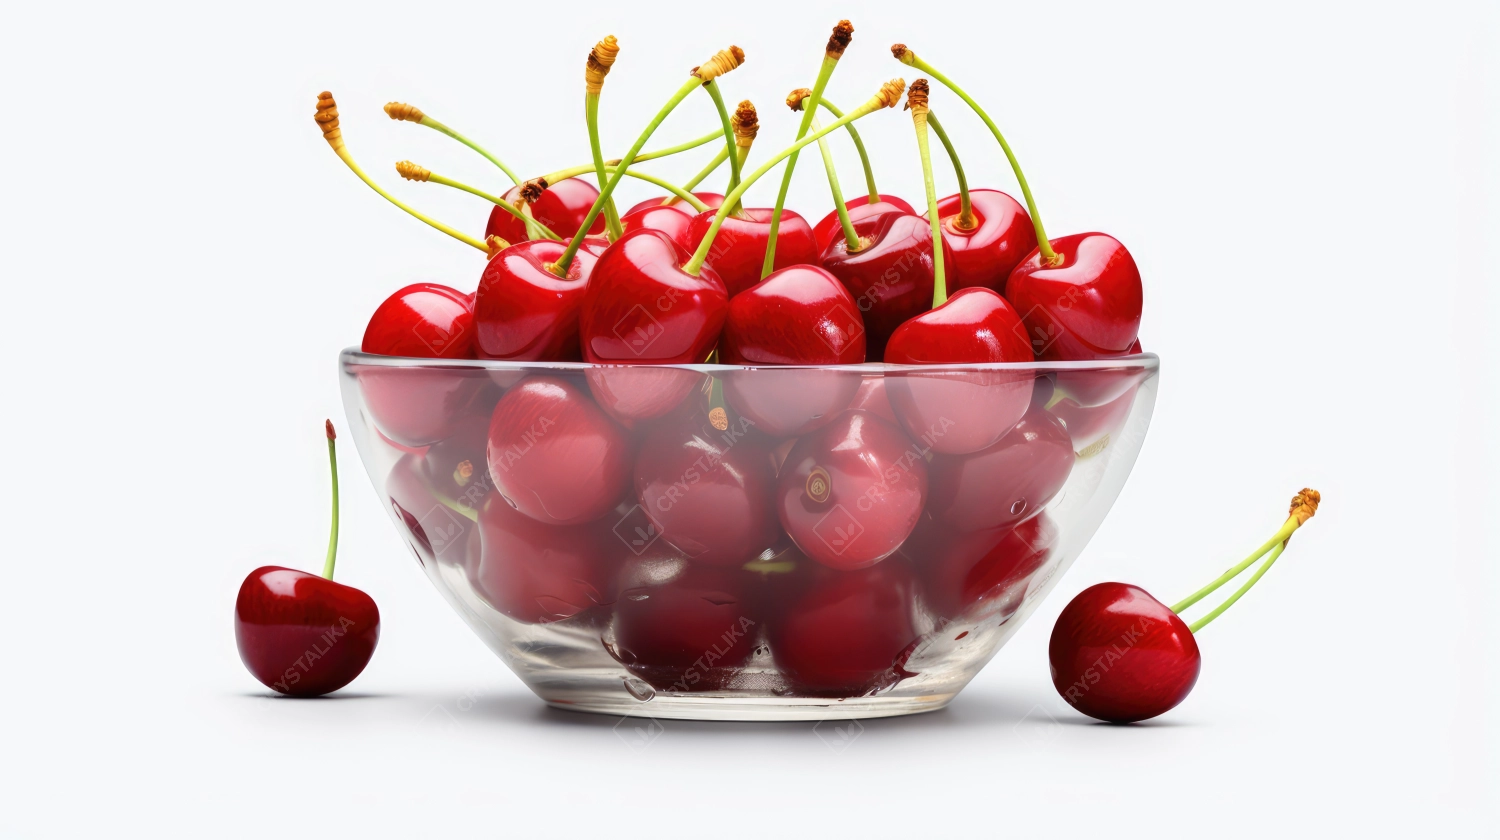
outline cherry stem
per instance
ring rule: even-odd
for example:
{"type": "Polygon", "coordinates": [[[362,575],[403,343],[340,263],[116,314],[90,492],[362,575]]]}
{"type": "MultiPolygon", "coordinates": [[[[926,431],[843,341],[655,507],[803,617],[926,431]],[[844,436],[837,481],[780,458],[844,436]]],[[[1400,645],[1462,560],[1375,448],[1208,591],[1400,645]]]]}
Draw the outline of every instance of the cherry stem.
{"type": "Polygon", "coordinates": [[[738,186],[741,177],[740,162],[733,126],[726,106],[719,88],[713,79],[703,85],[711,98],[720,117],[722,128],[731,169],[729,182],[726,193],[731,191],[738,186]]]}
{"type": "Polygon", "coordinates": [[[502,198],[484,192],[466,184],[430,171],[403,160],[396,165],[398,173],[407,180],[424,181],[457,189],[488,201],[504,210],[529,227],[534,226],[543,237],[554,240],[561,240],[557,234],[538,221],[524,214],[510,202],[502,198]]]}
{"type": "Polygon", "coordinates": [[[973,214],[969,189],[965,174],[955,148],[935,115],[929,111],[927,118],[927,122],[944,147],[950,159],[958,182],[961,202],[960,212],[955,222],[955,227],[961,231],[971,231],[978,225],[973,214]]]}
{"type": "Polygon", "coordinates": [[[334,572],[339,533],[339,521],[340,511],[338,473],[334,430],[331,420],[326,420],[325,424],[332,485],[332,514],[329,541],[322,575],[325,579],[332,580],[334,572]]]}
{"type": "MultiPolygon", "coordinates": [[[[770,222],[769,236],[762,267],[761,278],[768,276],[773,271],[780,220],[797,160],[797,153],[793,150],[785,168],[770,222]]],[[[804,102],[802,118],[797,135],[799,142],[807,134],[824,90],[840,58],[826,53],[810,95],[804,102]]]]}
{"type": "Polygon", "coordinates": [[[1254,574],[1251,578],[1221,605],[1189,626],[1190,632],[1196,634],[1204,627],[1224,612],[1241,598],[1269,569],[1276,561],[1285,549],[1287,544],[1284,540],[1275,546],[1266,561],[1254,574]]]}
{"type": "MultiPolygon", "coordinates": [[[[873,204],[880,201],[880,197],[875,181],[872,166],[861,136],[855,126],[848,124],[846,129],[854,146],[861,160],[868,194],[869,203],[873,204]]],[[[829,111],[836,118],[843,117],[843,112],[825,99],[819,101],[820,106],[829,111]]]]}
{"type": "MultiPolygon", "coordinates": [[[[847,124],[863,117],[882,107],[889,107],[894,101],[894,96],[883,98],[888,88],[899,94],[899,79],[887,83],[882,92],[843,117],[815,132],[802,138],[767,161],[752,173],[744,178],[739,186],[726,197],[723,205],[719,208],[709,229],[690,260],[683,268],[684,272],[697,277],[711,250],[714,240],[730,210],[742,197],[747,189],[780,162],[796,154],[799,150],[847,124]]],[[[774,238],[775,229],[773,216],[772,234],[774,238]]]]}
{"type": "Polygon", "coordinates": [[[484,157],[503,172],[515,184],[520,184],[521,181],[514,172],[499,159],[484,148],[473,141],[442,123],[424,114],[419,124],[439,132],[459,142],[484,157]]]}
{"type": "MultiPolygon", "coordinates": [[[[946,287],[944,259],[941,228],[935,187],[930,156],[930,148],[928,132],[928,111],[925,101],[925,83],[923,83],[923,101],[921,105],[911,108],[921,163],[932,239],[934,284],[932,308],[936,309],[945,303],[948,298],[946,287]]],[[[915,81],[912,86],[913,93],[919,88],[915,81]]]]}
{"type": "MultiPolygon", "coordinates": [[[[685,187],[677,185],[662,178],[630,168],[623,174],[658,186],[673,194],[672,199],[683,201],[687,203],[700,213],[707,210],[708,206],[690,192],[685,187]]],[[[612,165],[606,165],[606,172],[612,175],[618,171],[619,167],[612,165]]]]}
{"type": "Polygon", "coordinates": [[[646,127],[610,177],[564,252],[554,265],[556,275],[566,277],[569,266],[588,231],[639,152],[657,128],[683,100],[702,84],[703,79],[695,75],[684,82],[646,127]]]}
{"type": "MultiPolygon", "coordinates": [[[[585,95],[586,120],[596,180],[602,190],[606,182],[605,162],[602,154],[598,126],[599,94],[590,92],[585,95]]],[[[619,239],[623,232],[617,208],[612,199],[606,202],[604,210],[606,221],[606,227],[610,241],[619,239]]]]}
{"type": "Polygon", "coordinates": [[[966,92],[947,77],[908,49],[903,47],[895,53],[899,60],[928,74],[959,96],[989,128],[1002,149],[1017,179],[1032,219],[1038,242],[1038,248],[1044,264],[1055,265],[1059,260],[1047,237],[1032,192],[1015,156],[998,128],[988,115],[966,92]]]}
{"type": "MultiPolygon", "coordinates": [[[[638,154],[632,163],[640,163],[645,161],[669,156],[701,146],[721,138],[722,134],[718,129],[698,138],[675,146],[638,154]]],[[[546,180],[550,185],[570,178],[596,172],[594,164],[585,164],[561,170],[542,176],[542,180],[546,180]]],[[[603,161],[606,167],[617,166],[620,161],[616,159],[603,161]]]]}
{"type": "Polygon", "coordinates": [[[369,187],[388,201],[420,221],[462,242],[482,251],[488,255],[489,249],[483,242],[429,217],[396,198],[373,181],[358,165],[346,149],[341,147],[335,150],[342,161],[369,187]]]}
{"type": "MultiPolygon", "coordinates": [[[[859,238],[853,227],[837,176],[836,169],[826,138],[817,140],[823,163],[828,179],[833,200],[846,243],[848,252],[853,253],[861,249],[859,238]]],[[[819,130],[819,123],[815,118],[812,123],[814,130],[819,130]]]]}
{"type": "MultiPolygon", "coordinates": [[[[691,179],[683,185],[685,190],[691,191],[714,172],[728,159],[729,153],[727,149],[721,149],[710,162],[691,179]]],[[[660,202],[665,206],[669,206],[679,200],[677,196],[671,196],[660,202]]]]}

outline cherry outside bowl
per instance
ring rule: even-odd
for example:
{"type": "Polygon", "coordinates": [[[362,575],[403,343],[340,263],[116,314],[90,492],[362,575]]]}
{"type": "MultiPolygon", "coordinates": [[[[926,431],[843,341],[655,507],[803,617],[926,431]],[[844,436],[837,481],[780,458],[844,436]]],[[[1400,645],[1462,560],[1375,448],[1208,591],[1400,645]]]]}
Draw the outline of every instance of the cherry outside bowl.
{"type": "Polygon", "coordinates": [[[815,367],[703,365],[645,366],[382,357],[350,349],[341,355],[341,387],[350,430],[382,507],[432,583],[461,617],[542,700],[560,709],[661,718],[783,720],[899,715],[941,709],[969,682],[1030,615],[1089,541],[1123,487],[1144,440],[1156,397],[1159,360],[1150,353],[1101,361],[907,367],[881,364],[815,367]],[[972,405],[928,405],[923,428],[910,427],[886,396],[918,378],[937,376],[984,382],[1035,378],[1031,408],[1017,424],[980,452],[944,454],[934,439],[973,419],[972,405]],[[686,386],[656,393],[672,403],[644,420],[609,411],[610,381],[640,381],[669,373],[686,386]],[[1123,399],[1097,407],[1081,407],[1050,386],[1059,374],[1113,381],[1123,399]],[[379,425],[403,399],[391,383],[409,383],[407,414],[425,416],[432,433],[419,440],[379,425]],[[433,400],[456,389],[483,395],[469,400],[433,400]],[[806,399],[811,386],[827,398],[806,399]]]}

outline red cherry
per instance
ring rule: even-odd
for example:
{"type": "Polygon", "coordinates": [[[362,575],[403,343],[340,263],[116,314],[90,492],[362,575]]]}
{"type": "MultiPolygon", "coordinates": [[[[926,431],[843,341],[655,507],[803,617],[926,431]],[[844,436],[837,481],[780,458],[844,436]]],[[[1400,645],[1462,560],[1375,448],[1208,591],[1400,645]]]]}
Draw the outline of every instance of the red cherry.
{"type": "Polygon", "coordinates": [[[852,571],[838,571],[809,564],[810,581],[790,602],[780,605],[776,615],[767,619],[769,641],[775,662],[790,686],[801,696],[854,697],[894,684],[909,674],[904,670],[905,660],[920,637],[913,620],[914,584],[911,571],[904,561],[894,558],[873,567],[852,571]]]}
{"type": "Polygon", "coordinates": [[[615,654],[626,668],[658,689],[685,692],[721,690],[754,655],[759,622],[748,592],[755,580],[742,570],[706,567],[687,562],[682,557],[669,555],[640,561],[625,576],[627,581],[614,605],[615,654]]]}
{"type": "Polygon", "coordinates": [[[778,514],[783,528],[806,556],[833,569],[850,570],[875,565],[895,551],[917,525],[927,493],[927,467],[921,451],[894,427],[867,411],[845,411],[829,424],[801,438],[785,458],[777,485],[778,514]]]}
{"type": "Polygon", "coordinates": [[[1048,644],[1053,684],[1062,696],[1080,712],[1102,720],[1121,723],[1139,721],[1158,716],[1179,704],[1192,689],[1200,672],[1201,656],[1192,631],[1176,614],[1139,587],[1111,582],[1094,585],[1077,595],[1060,614],[1048,644]]]}
{"type": "Polygon", "coordinates": [[[469,577],[477,593],[498,611],[514,620],[529,624],[546,623],[567,619],[613,600],[615,570],[608,564],[596,528],[548,526],[515,510],[498,494],[488,495],[478,519],[481,548],[478,562],[469,566],[469,577]]]}
{"type": "Polygon", "coordinates": [[[510,505],[533,519],[550,524],[577,524],[597,519],[610,511],[625,493],[630,467],[630,446],[623,429],[610,420],[573,381],[553,376],[529,376],[504,395],[497,404],[489,428],[487,460],[496,488],[510,505]]]}
{"type": "Polygon", "coordinates": [[[602,238],[586,237],[570,264],[565,279],[546,267],[556,262],[566,250],[568,243],[550,240],[520,241],[493,257],[486,266],[476,293],[474,315],[479,357],[523,361],[575,361],[580,359],[578,325],[584,290],[597,259],[608,246],[602,238]]]}
{"type": "Polygon", "coordinates": [[[959,229],[957,222],[961,209],[961,194],[955,194],[937,202],[943,224],[942,238],[952,248],[954,263],[944,263],[953,278],[947,285],[950,292],[963,288],[981,286],[1003,293],[1009,276],[1018,263],[1037,247],[1035,229],[1024,207],[1007,194],[996,190],[976,189],[970,191],[971,208],[978,225],[970,230],[959,229]]]}
{"type": "Polygon", "coordinates": [[[1137,389],[1132,387],[1123,394],[1112,401],[1099,406],[1081,406],[1074,400],[1067,398],[1056,400],[1047,410],[1060,421],[1067,430],[1077,452],[1086,452],[1096,446],[1107,445],[1107,438],[1117,435],[1123,427],[1133,405],[1137,389]]]}
{"type": "MultiPolygon", "coordinates": [[[[731,298],[759,283],[774,210],[770,208],[750,208],[726,217],[712,244],[705,263],[721,277],[731,298]]],[[[800,264],[816,264],[818,251],[811,229],[803,217],[793,211],[784,209],[780,220],[773,270],[800,264]]],[[[694,217],[689,234],[690,250],[697,247],[712,225],[716,211],[701,212],[694,217]]]]}
{"type": "Polygon", "coordinates": [[[665,206],[658,203],[647,202],[646,206],[634,209],[621,217],[622,230],[626,233],[642,229],[657,230],[666,234],[680,247],[686,251],[689,247],[689,231],[692,221],[692,217],[678,209],[677,205],[665,206]]]}
{"type": "Polygon", "coordinates": [[[727,431],[715,429],[702,414],[686,422],[660,423],[646,435],[637,455],[634,480],[640,505],[663,538],[681,551],[694,563],[716,566],[738,566],[752,559],[776,539],[778,532],[771,499],[775,480],[769,449],[762,440],[748,434],[750,425],[732,423],[727,431]]]}
{"type": "MultiPolygon", "coordinates": [[[[666,206],[676,210],[690,217],[694,216],[699,212],[691,205],[679,200],[667,205],[662,205],[662,201],[669,196],[660,196],[644,200],[630,207],[622,217],[648,207],[661,206],[666,206]]],[[[692,194],[710,210],[716,210],[721,207],[725,196],[719,193],[709,192],[693,192],[692,194]]]]}
{"type": "MultiPolygon", "coordinates": [[[[841,281],[854,297],[862,314],[866,331],[867,359],[878,361],[884,357],[886,341],[903,322],[931,308],[934,286],[931,227],[927,221],[913,214],[890,212],[856,222],[855,231],[867,245],[851,255],[843,238],[835,238],[822,253],[821,265],[841,281]]],[[[949,259],[946,243],[945,260],[949,259]]]]}
{"type": "Polygon", "coordinates": [[[485,456],[489,418],[472,417],[460,425],[453,436],[428,448],[425,454],[405,454],[392,469],[386,481],[387,499],[420,562],[426,564],[440,561],[458,567],[465,567],[471,555],[477,555],[477,529],[473,523],[492,487],[485,456]]]}
{"type": "MultiPolygon", "coordinates": [[[[621,237],[597,262],[585,292],[580,328],[584,360],[592,363],[663,364],[695,364],[704,362],[716,342],[728,310],[728,300],[718,275],[707,267],[696,277],[681,270],[690,257],[661,231],[639,230],[621,237]]],[[[701,375],[688,370],[625,367],[590,369],[588,384],[601,405],[614,416],[633,420],[661,416],[676,406],[701,382],[701,375]]]]}
{"type": "Polygon", "coordinates": [[[1064,486],[1076,458],[1072,441],[1064,425],[1044,410],[1032,409],[1012,429],[990,446],[976,452],[958,455],[936,454],[929,465],[928,513],[960,531],[971,531],[1012,528],[1025,519],[1036,516],[1064,486]]]}
{"type": "MultiPolygon", "coordinates": [[[[907,430],[937,452],[953,454],[976,452],[993,444],[1023,417],[1030,404],[1035,372],[1029,371],[909,372],[890,377],[887,389],[893,408],[907,430]]],[[[1034,360],[1014,310],[1000,295],[984,287],[959,290],[938,307],[912,318],[892,334],[884,356],[888,364],[914,365],[1030,362],[1034,360]]]]}
{"type": "MultiPolygon", "coordinates": [[[[598,190],[586,180],[574,177],[549,185],[529,207],[532,217],[565,240],[572,238],[587,216],[598,196],[598,190]]],[[[500,207],[493,207],[485,230],[485,240],[494,234],[511,243],[518,243],[528,239],[524,223],[500,207]]],[[[520,197],[522,186],[517,184],[501,197],[515,206],[520,197]]],[[[587,232],[592,236],[603,232],[606,223],[601,213],[587,232]]]]}
{"type": "Polygon", "coordinates": [[[235,636],[242,661],[255,677],[272,690],[296,697],[318,696],[340,689],[359,675],[371,659],[379,637],[379,612],[372,598],[362,591],[303,571],[267,565],[252,572],[241,585],[235,605],[235,636]]]}
{"type": "MultiPolygon", "coordinates": [[[[893,212],[915,214],[914,208],[905,200],[898,197],[881,194],[879,201],[871,203],[868,194],[846,201],[845,205],[852,221],[862,220],[893,212]]],[[[835,238],[842,236],[841,222],[835,209],[817,223],[813,229],[815,242],[821,254],[835,238]]]]}
{"type": "Polygon", "coordinates": [[[1020,608],[1032,576],[1047,563],[1059,535],[1058,527],[1043,513],[1012,528],[1007,527],[967,533],[938,533],[938,527],[931,526],[922,533],[921,547],[914,553],[921,557],[927,604],[937,616],[952,621],[1006,621],[1020,608]]]}
{"type": "Polygon", "coordinates": [[[470,296],[450,287],[431,283],[417,283],[402,288],[383,301],[369,320],[362,342],[361,351],[372,354],[426,358],[468,359],[476,358],[473,343],[473,305],[470,296]]]}
{"type": "Polygon", "coordinates": [[[1050,240],[1061,262],[1054,266],[1044,266],[1040,251],[1033,251],[1012,271],[1003,292],[1023,319],[1036,356],[1046,361],[1099,359],[1129,354],[1137,337],[1142,311],[1142,290],[1140,274],[1132,257],[1121,243],[1104,233],[1084,233],[1050,240]]]}
{"type": "Polygon", "coordinates": [[[900,425],[888,397],[886,386],[887,377],[878,375],[876,376],[864,376],[854,397],[849,404],[849,408],[870,411],[893,425],[900,425]]]}
{"type": "MultiPolygon", "coordinates": [[[[865,353],[862,319],[850,293],[829,273],[813,266],[802,265],[783,268],[732,299],[719,346],[721,363],[736,365],[851,365],[863,362],[865,353]]],[[[848,405],[860,383],[860,375],[844,371],[799,370],[730,372],[722,376],[727,403],[766,434],[779,437],[804,434],[829,422],[848,405]]]]}

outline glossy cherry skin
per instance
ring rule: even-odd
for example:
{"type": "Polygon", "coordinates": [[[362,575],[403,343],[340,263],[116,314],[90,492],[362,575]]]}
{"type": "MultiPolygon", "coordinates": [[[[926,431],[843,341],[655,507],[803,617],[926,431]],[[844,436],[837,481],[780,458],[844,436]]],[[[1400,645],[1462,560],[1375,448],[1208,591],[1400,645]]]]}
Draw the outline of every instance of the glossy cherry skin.
{"type": "Polygon", "coordinates": [[[950,292],[960,288],[983,287],[1002,293],[1012,271],[1020,261],[1037,248],[1035,229],[1025,208],[1009,195],[996,190],[974,189],[970,191],[971,206],[977,226],[967,231],[957,226],[961,208],[961,195],[957,194],[941,199],[938,204],[939,216],[943,224],[943,238],[950,246],[955,260],[948,269],[951,280],[946,284],[950,292]]]}
{"type": "MultiPolygon", "coordinates": [[[[770,208],[748,208],[726,218],[714,240],[705,264],[713,268],[722,279],[731,298],[759,283],[774,210],[770,208]]],[[[803,217],[788,208],[782,210],[772,271],[799,264],[816,264],[818,252],[811,228],[803,217]]],[[[696,249],[710,228],[717,211],[706,211],[695,216],[689,234],[690,250],[696,249]]]]}
{"type": "Polygon", "coordinates": [[[1025,519],[1035,516],[1062,490],[1076,458],[1072,441],[1065,426],[1045,410],[1033,408],[1009,431],[987,449],[960,455],[935,454],[929,466],[929,492],[926,511],[954,529],[969,531],[1012,528],[1025,519]]]}
{"type": "MultiPolygon", "coordinates": [[[[755,366],[816,365],[855,365],[864,362],[865,350],[861,316],[850,293],[831,274],[815,266],[802,265],[783,268],[732,299],[719,345],[720,361],[725,364],[755,366]]],[[[765,370],[727,373],[723,377],[725,397],[730,407],[751,421],[762,432],[777,437],[800,435],[831,422],[849,403],[860,384],[860,375],[845,371],[795,369],[771,372],[765,370]]]]}
{"type": "MultiPolygon", "coordinates": [[[[690,217],[694,216],[699,212],[692,206],[680,200],[675,201],[670,204],[663,205],[662,201],[670,196],[661,196],[641,201],[629,208],[622,216],[629,215],[644,208],[658,206],[665,206],[676,210],[690,217]]],[[[693,192],[692,195],[705,204],[708,210],[716,210],[721,207],[725,196],[719,193],[711,192],[693,192]]]]}
{"type": "Polygon", "coordinates": [[[878,563],[897,549],[917,525],[928,490],[927,466],[921,450],[896,428],[866,411],[845,411],[827,425],[803,437],[795,444],[782,464],[776,490],[779,520],[787,533],[806,556],[828,567],[843,570],[860,569],[878,563]]]}
{"type": "Polygon", "coordinates": [[[923,529],[919,549],[904,551],[919,558],[918,567],[922,570],[927,604],[934,614],[950,621],[1006,621],[1019,610],[1032,577],[1050,558],[1059,535],[1057,526],[1043,513],[1016,526],[973,532],[944,532],[940,525],[923,529]]]}
{"type": "Polygon", "coordinates": [[[600,410],[583,390],[571,380],[550,376],[529,376],[504,395],[495,408],[488,433],[487,460],[497,490],[511,506],[537,521],[555,525],[574,524],[596,520],[610,511],[625,494],[630,471],[630,445],[625,432],[600,410]]]}
{"type": "MultiPolygon", "coordinates": [[[[529,208],[532,217],[564,240],[571,239],[582,224],[600,193],[594,186],[582,178],[570,178],[549,186],[529,208]]],[[[513,244],[527,240],[525,225],[513,215],[498,207],[493,207],[485,230],[485,237],[496,235],[513,244]]],[[[502,197],[514,206],[520,197],[521,186],[513,186],[502,197]]],[[[604,232],[605,220],[601,212],[588,232],[591,236],[604,232]]]]}
{"type": "MultiPolygon", "coordinates": [[[[917,215],[891,212],[862,220],[854,225],[856,232],[867,245],[853,254],[849,253],[844,239],[836,237],[822,253],[821,265],[841,281],[854,297],[862,315],[866,332],[867,360],[878,361],[884,357],[886,341],[900,325],[914,316],[931,309],[934,285],[931,230],[928,222],[917,215]]],[[[945,243],[945,260],[950,250],[945,243]]]]}
{"type": "Polygon", "coordinates": [[[461,423],[451,437],[430,447],[423,454],[407,453],[396,463],[386,481],[387,500],[418,560],[425,565],[436,562],[462,567],[477,553],[478,541],[474,521],[493,487],[486,460],[489,418],[474,416],[461,423]]]}
{"type": "Polygon", "coordinates": [[[586,237],[570,264],[565,279],[545,266],[555,263],[565,251],[568,243],[550,240],[521,241],[494,256],[487,264],[475,296],[474,317],[478,355],[482,358],[524,361],[578,361],[581,357],[579,346],[579,314],[586,286],[597,259],[609,245],[602,238],[586,237]]]}
{"type": "Polygon", "coordinates": [[[1053,684],[1066,701],[1082,713],[1108,722],[1127,723],[1156,717],[1179,704],[1194,687],[1202,663],[1196,640],[1187,625],[1173,612],[1142,589],[1128,584],[1109,582],[1089,587],[1073,599],[1059,616],[1050,639],[1049,656],[1053,684]]]}
{"type": "Polygon", "coordinates": [[[638,502],[663,539],[682,551],[693,564],[732,567],[743,565],[769,546],[778,536],[776,515],[772,503],[775,480],[769,449],[763,438],[752,434],[748,421],[731,419],[729,429],[720,431],[711,425],[705,412],[686,421],[657,424],[643,439],[636,459],[634,479],[638,502]]]}
{"type": "Polygon", "coordinates": [[[810,578],[788,602],[778,605],[776,615],[767,618],[768,637],[775,663],[794,692],[806,696],[856,697],[875,689],[891,686],[907,675],[904,664],[919,637],[912,614],[915,584],[910,567],[898,557],[872,567],[850,571],[839,571],[811,564],[807,572],[810,578]]]}
{"type": "Polygon", "coordinates": [[[604,541],[609,538],[597,527],[557,526],[544,524],[513,509],[498,493],[487,496],[478,518],[480,549],[478,560],[469,564],[469,578],[477,593],[493,608],[516,621],[531,624],[548,623],[565,620],[613,601],[616,572],[604,541]]]}
{"type": "MultiPolygon", "coordinates": [[[[681,269],[690,256],[661,231],[641,230],[624,235],[597,261],[586,290],[580,324],[584,360],[592,363],[649,364],[695,364],[704,362],[715,345],[728,310],[728,299],[719,276],[707,265],[696,278],[681,269]]],[[[622,367],[593,369],[587,374],[590,388],[603,407],[618,419],[637,420],[662,416],[681,403],[703,378],[695,372],[669,368],[622,367]]]]}
{"type": "Polygon", "coordinates": [[[623,232],[627,233],[642,229],[657,230],[667,234],[677,245],[686,251],[689,247],[689,232],[692,222],[692,217],[678,209],[676,205],[668,206],[648,202],[647,206],[632,210],[621,218],[623,232]]]}
{"type": "Polygon", "coordinates": [[[703,566],[669,553],[653,552],[628,568],[614,607],[615,655],[629,671],[659,689],[683,692],[720,690],[754,656],[760,621],[751,592],[756,580],[743,570],[703,566]]]}
{"type": "Polygon", "coordinates": [[[372,656],[379,638],[379,611],[370,596],[360,590],[315,575],[283,567],[267,566],[254,570],[242,583],[235,606],[235,636],[242,661],[255,677],[271,689],[290,696],[307,697],[323,695],[347,685],[361,673],[372,656]]]}
{"type": "MultiPolygon", "coordinates": [[[[1030,404],[1035,375],[1033,370],[1011,371],[908,372],[891,376],[886,389],[896,414],[909,433],[939,453],[956,454],[976,452],[993,444],[1022,418],[1030,404]]],[[[916,316],[897,329],[884,350],[887,364],[916,365],[987,363],[1028,363],[1034,361],[1014,309],[998,294],[986,288],[961,289],[939,307],[916,316]]]]}
{"type": "Polygon", "coordinates": [[[1133,387],[1112,401],[1098,406],[1082,406],[1070,398],[1055,399],[1047,410],[1060,421],[1069,433],[1076,451],[1085,453],[1108,446],[1109,440],[1122,430],[1134,403],[1137,389],[1133,387]]]}
{"type": "Polygon", "coordinates": [[[887,394],[886,384],[888,377],[880,375],[862,377],[861,383],[848,407],[871,412],[893,425],[900,425],[896,416],[887,394]]]}
{"type": "MultiPolygon", "coordinates": [[[[845,205],[853,222],[871,218],[891,212],[910,214],[917,213],[908,202],[898,197],[882,194],[879,201],[871,203],[868,194],[846,201],[845,205]]],[[[813,227],[814,237],[820,254],[824,251],[832,241],[842,235],[841,222],[835,209],[828,214],[813,227]]]]}
{"type": "Polygon", "coordinates": [[[361,346],[362,352],[383,355],[428,358],[475,359],[472,297],[448,286],[429,283],[417,283],[402,288],[383,301],[368,322],[361,346]]]}
{"type": "Polygon", "coordinates": [[[1061,260],[1056,266],[1044,266],[1039,250],[1031,253],[1011,272],[1003,293],[1021,316],[1037,357],[1046,361],[1099,359],[1128,354],[1137,337],[1141,319],[1143,294],[1140,274],[1132,257],[1122,244],[1103,232],[1070,235],[1052,241],[1052,246],[1061,260]]]}

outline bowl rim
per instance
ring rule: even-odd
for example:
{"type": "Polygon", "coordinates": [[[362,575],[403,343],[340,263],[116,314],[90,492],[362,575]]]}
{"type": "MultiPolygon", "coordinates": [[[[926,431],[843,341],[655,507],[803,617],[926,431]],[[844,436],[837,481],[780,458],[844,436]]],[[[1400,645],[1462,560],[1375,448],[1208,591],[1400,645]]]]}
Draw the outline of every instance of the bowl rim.
{"type": "Polygon", "coordinates": [[[489,359],[447,359],[389,356],[366,353],[355,347],[347,347],[339,354],[342,367],[374,367],[445,370],[466,369],[521,372],[611,370],[626,368],[653,369],[677,369],[710,374],[764,369],[781,371],[796,370],[837,371],[874,375],[911,372],[1064,371],[1158,371],[1160,364],[1159,356],[1149,352],[1100,360],[928,365],[902,365],[874,362],[851,365],[771,365],[599,363],[549,361],[520,361],[489,359]]]}

